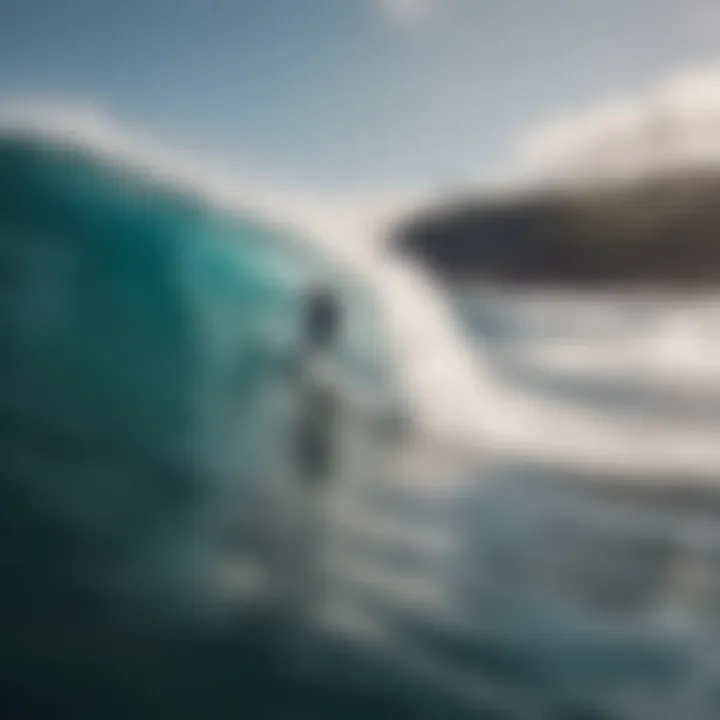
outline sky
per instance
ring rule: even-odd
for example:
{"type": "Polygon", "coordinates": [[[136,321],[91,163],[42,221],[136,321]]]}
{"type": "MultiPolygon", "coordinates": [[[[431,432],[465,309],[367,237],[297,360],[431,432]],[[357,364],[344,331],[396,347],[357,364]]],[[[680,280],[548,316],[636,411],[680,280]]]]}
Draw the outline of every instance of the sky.
{"type": "Polygon", "coordinates": [[[141,128],[171,144],[245,174],[257,173],[310,189],[361,194],[394,188],[445,188],[477,183],[506,171],[538,130],[592,105],[639,93],[673,73],[712,66],[717,61],[720,36],[720,8],[710,0],[0,0],[0,99],[85,103],[141,128]]]}

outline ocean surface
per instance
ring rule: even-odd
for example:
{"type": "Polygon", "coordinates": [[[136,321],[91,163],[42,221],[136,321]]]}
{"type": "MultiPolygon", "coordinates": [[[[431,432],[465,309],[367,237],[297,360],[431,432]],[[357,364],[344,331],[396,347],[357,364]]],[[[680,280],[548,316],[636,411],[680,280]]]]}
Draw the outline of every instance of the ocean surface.
{"type": "Polygon", "coordinates": [[[451,305],[473,356],[488,403],[479,430],[482,443],[469,454],[429,442],[399,460],[395,470],[362,487],[337,485],[330,498],[322,636],[347,642],[352,658],[359,647],[367,665],[334,663],[327,686],[383,690],[400,703],[387,717],[450,718],[717,718],[720,714],[720,495],[718,491],[720,408],[720,299],[608,294],[515,294],[478,290],[457,292],[451,305]]]}
{"type": "MultiPolygon", "coordinates": [[[[287,498],[296,516],[306,515],[312,534],[312,590],[309,631],[294,638],[260,617],[241,643],[226,616],[214,635],[185,639],[176,650],[171,632],[132,670],[151,703],[162,709],[149,717],[198,718],[452,720],[461,718],[542,720],[619,719],[716,720],[720,715],[720,442],[720,298],[576,293],[513,293],[474,288],[436,294],[417,276],[391,272],[387,258],[377,257],[364,268],[377,283],[383,313],[393,326],[403,388],[417,417],[418,434],[399,451],[368,464],[361,448],[349,457],[364,465],[360,474],[343,465],[319,502],[301,494],[287,498]],[[283,675],[268,655],[268,630],[291,655],[297,674],[283,675]]],[[[76,487],[92,490],[88,508],[81,493],[67,493],[57,470],[79,459],[66,448],[51,447],[44,456],[33,455],[37,437],[22,438],[22,427],[5,431],[3,453],[22,464],[20,478],[42,478],[42,509],[58,500],[62,518],[78,516],[95,534],[111,528],[131,476],[115,474],[98,490],[103,468],[80,458],[76,487]]],[[[48,653],[58,673],[38,684],[46,693],[30,693],[40,708],[24,717],[134,717],[112,694],[125,688],[124,676],[106,690],[76,669],[74,682],[99,688],[92,713],[52,713],[53,693],[74,674],[39,628],[37,638],[15,637],[18,647],[48,653]]],[[[61,274],[61,264],[23,251],[19,267],[42,286],[10,282],[6,307],[21,308],[24,330],[30,316],[53,320],[58,310],[50,281],[61,274]]],[[[144,648],[143,633],[136,628],[105,627],[110,637],[93,636],[91,621],[78,655],[102,657],[144,648]]],[[[133,526],[131,540],[159,554],[152,569],[207,557],[184,536],[179,548],[152,527],[148,542],[133,526]]],[[[6,637],[3,699],[20,691],[12,673],[26,680],[34,675],[6,637]]],[[[52,519],[31,514],[21,531],[54,547],[52,519]]],[[[165,512],[159,492],[148,509],[146,495],[130,502],[133,518],[165,512]]],[[[72,598],[62,598],[78,627],[98,609],[82,607],[72,598]]],[[[228,585],[253,580],[230,562],[228,585]]],[[[60,642],[72,647],[81,641],[60,623],[60,642]]],[[[7,537],[16,540],[14,518],[5,514],[7,537]]],[[[128,327],[139,328],[151,299],[128,327]]],[[[36,602],[45,588],[23,587],[36,602]]],[[[15,175],[6,177],[6,189],[16,187],[15,175]]],[[[63,603],[48,600],[53,612],[63,603]]]]}

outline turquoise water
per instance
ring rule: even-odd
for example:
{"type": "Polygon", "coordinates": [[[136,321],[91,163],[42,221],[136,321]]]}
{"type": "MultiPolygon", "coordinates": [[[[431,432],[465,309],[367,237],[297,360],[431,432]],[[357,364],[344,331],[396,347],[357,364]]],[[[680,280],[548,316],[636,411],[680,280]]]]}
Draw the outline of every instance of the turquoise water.
{"type": "MultiPolygon", "coordinates": [[[[368,293],[335,265],[285,229],[229,213],[183,190],[173,190],[119,164],[103,163],[85,149],[12,137],[0,140],[0,571],[3,580],[0,595],[0,700],[8,717],[268,717],[268,712],[300,712],[306,703],[327,705],[336,682],[326,677],[314,693],[288,676],[283,656],[287,601],[277,609],[277,588],[291,587],[292,558],[307,564],[303,545],[296,551],[294,521],[305,521],[297,478],[293,478],[290,442],[295,424],[307,421],[298,405],[297,365],[302,353],[305,295],[316,283],[341,286],[346,319],[333,360],[352,378],[357,395],[368,395],[390,382],[368,293]]],[[[360,661],[360,650],[337,638],[324,652],[360,661]]],[[[353,450],[367,465],[369,443],[353,450]]],[[[345,481],[355,473],[346,462],[338,473],[345,481]]],[[[360,425],[348,434],[359,440],[369,434],[360,425]]]]}
{"type": "MultiPolygon", "coordinates": [[[[716,472],[720,392],[716,361],[720,307],[713,298],[681,303],[667,299],[457,292],[454,306],[479,393],[452,396],[454,368],[428,365],[436,385],[424,408],[477,421],[477,443],[461,450],[424,435],[373,456],[367,418],[353,412],[342,426],[342,458],[320,502],[291,481],[286,437],[292,415],[283,370],[298,346],[304,283],[330,274],[317,256],[285,232],[243,219],[77,155],[11,143],[0,146],[0,381],[2,488],[3,653],[1,682],[10,717],[335,718],[698,718],[717,718],[716,630],[720,614],[716,472]],[[267,585],[307,571],[313,583],[311,608],[290,607],[291,618],[304,617],[303,632],[267,601],[267,585]],[[303,545],[308,524],[320,548],[303,545]]],[[[369,297],[342,278],[353,319],[336,358],[362,398],[396,389],[369,297]]],[[[434,335],[411,351],[433,357],[434,335]]]]}

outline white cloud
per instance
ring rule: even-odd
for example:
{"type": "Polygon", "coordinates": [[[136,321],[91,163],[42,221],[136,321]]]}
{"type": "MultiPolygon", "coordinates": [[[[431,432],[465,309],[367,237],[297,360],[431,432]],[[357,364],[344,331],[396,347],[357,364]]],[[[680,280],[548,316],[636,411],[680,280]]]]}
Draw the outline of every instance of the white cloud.
{"type": "Polygon", "coordinates": [[[375,0],[380,11],[391,21],[400,25],[411,25],[425,20],[441,7],[446,4],[448,0],[375,0]]]}
{"type": "Polygon", "coordinates": [[[554,175],[575,177],[582,176],[598,177],[657,170],[662,167],[720,162],[720,67],[673,75],[635,97],[610,99],[586,110],[557,119],[533,129],[520,144],[520,162],[527,170],[554,175]]]}

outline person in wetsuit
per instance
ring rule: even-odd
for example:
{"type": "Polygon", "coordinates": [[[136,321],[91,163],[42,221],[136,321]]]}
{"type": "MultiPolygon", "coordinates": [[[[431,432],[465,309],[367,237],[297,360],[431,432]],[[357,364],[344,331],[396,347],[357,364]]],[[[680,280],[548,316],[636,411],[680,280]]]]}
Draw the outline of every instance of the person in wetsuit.
{"type": "Polygon", "coordinates": [[[275,628],[280,658],[288,670],[303,673],[315,665],[317,658],[317,640],[313,627],[321,602],[325,583],[323,567],[326,536],[326,488],[335,471],[337,435],[336,430],[340,413],[339,398],[334,380],[333,351],[340,328],[340,306],[335,294],[326,289],[313,289],[305,301],[301,344],[292,363],[294,391],[298,400],[289,435],[292,471],[289,484],[285,487],[279,563],[276,569],[281,617],[275,628]]]}
{"type": "Polygon", "coordinates": [[[339,331],[340,315],[339,303],[331,290],[319,289],[311,292],[306,304],[306,322],[300,372],[300,398],[301,416],[297,420],[295,439],[295,460],[300,482],[312,484],[324,483],[328,481],[332,473],[335,426],[338,412],[337,401],[337,388],[333,387],[330,369],[331,353],[339,331]]]}

